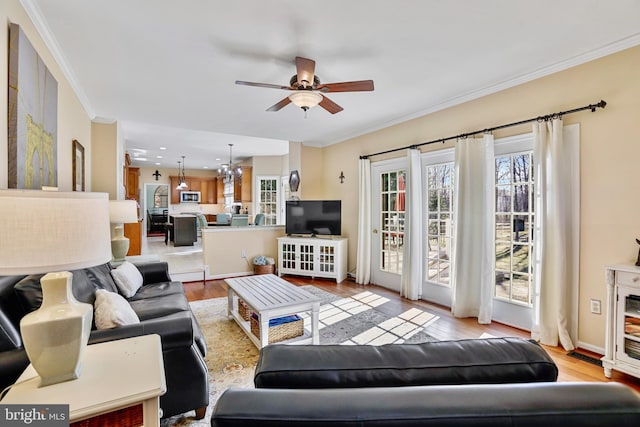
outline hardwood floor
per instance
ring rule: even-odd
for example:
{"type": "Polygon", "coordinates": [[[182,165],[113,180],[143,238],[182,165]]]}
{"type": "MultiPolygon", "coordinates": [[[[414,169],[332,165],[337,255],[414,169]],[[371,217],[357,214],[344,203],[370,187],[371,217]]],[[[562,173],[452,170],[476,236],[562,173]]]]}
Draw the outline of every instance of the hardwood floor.
{"type": "MultiPolygon", "coordinates": [[[[499,337],[504,336],[514,336],[526,338],[530,336],[528,332],[495,322],[488,325],[480,325],[475,318],[460,319],[452,316],[448,308],[423,301],[411,301],[400,297],[397,293],[375,285],[364,286],[356,284],[350,280],[346,280],[339,284],[332,280],[320,279],[313,279],[295,276],[285,276],[286,280],[298,286],[312,285],[342,297],[348,297],[364,291],[372,291],[391,300],[378,308],[390,315],[395,316],[409,309],[417,307],[438,316],[438,320],[432,323],[427,327],[426,332],[440,340],[454,339],[477,338],[485,334],[499,337]]],[[[612,381],[624,383],[640,392],[640,379],[614,371],[612,379],[608,379],[604,376],[603,368],[592,363],[569,356],[565,350],[560,347],[552,347],[544,346],[559,368],[559,381],[586,381],[607,382],[612,381]]],[[[189,301],[223,297],[227,297],[227,287],[223,280],[210,280],[203,285],[203,281],[185,283],[184,287],[189,301]]],[[[579,348],[580,353],[597,358],[602,356],[579,348]]]]}

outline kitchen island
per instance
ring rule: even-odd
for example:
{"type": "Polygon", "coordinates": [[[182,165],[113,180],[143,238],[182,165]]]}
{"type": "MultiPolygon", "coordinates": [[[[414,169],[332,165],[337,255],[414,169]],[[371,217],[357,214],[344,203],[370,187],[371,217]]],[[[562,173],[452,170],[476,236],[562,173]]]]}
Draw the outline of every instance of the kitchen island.
{"type": "Polygon", "coordinates": [[[260,255],[277,259],[277,238],[285,236],[285,228],[283,224],[273,226],[236,226],[210,227],[202,230],[203,263],[208,271],[207,278],[212,279],[253,274],[253,258],[260,255]]]}
{"type": "Polygon", "coordinates": [[[169,216],[170,227],[169,240],[176,246],[193,246],[197,239],[196,216],[191,214],[173,214],[169,216]]]}

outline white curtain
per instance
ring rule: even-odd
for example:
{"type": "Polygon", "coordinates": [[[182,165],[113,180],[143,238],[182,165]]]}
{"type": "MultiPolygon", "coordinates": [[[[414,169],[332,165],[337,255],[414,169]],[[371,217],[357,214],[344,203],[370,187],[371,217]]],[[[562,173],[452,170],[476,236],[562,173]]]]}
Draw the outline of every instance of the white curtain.
{"type": "Polygon", "coordinates": [[[423,277],[422,208],[422,169],[419,149],[408,149],[408,165],[405,184],[405,208],[403,250],[403,258],[400,295],[415,301],[421,297],[423,277]]]}
{"type": "Polygon", "coordinates": [[[457,317],[477,317],[479,323],[486,324],[491,322],[493,291],[495,280],[494,268],[495,258],[494,233],[495,209],[495,172],[493,136],[486,133],[482,139],[469,138],[459,140],[456,145],[455,157],[454,210],[454,237],[451,281],[452,291],[452,314],[457,317]]]}
{"type": "Polygon", "coordinates": [[[359,213],[358,238],[356,268],[356,283],[361,284],[369,284],[371,276],[371,167],[369,159],[359,159],[359,213]]]}
{"type": "Polygon", "coordinates": [[[561,119],[555,119],[550,121],[535,123],[533,127],[534,137],[534,159],[536,185],[538,194],[535,212],[536,233],[534,239],[538,263],[534,268],[534,293],[532,338],[546,345],[557,346],[559,341],[566,351],[574,348],[569,331],[572,306],[572,290],[577,288],[579,269],[579,192],[579,137],[563,139],[563,124],[561,119]]]}

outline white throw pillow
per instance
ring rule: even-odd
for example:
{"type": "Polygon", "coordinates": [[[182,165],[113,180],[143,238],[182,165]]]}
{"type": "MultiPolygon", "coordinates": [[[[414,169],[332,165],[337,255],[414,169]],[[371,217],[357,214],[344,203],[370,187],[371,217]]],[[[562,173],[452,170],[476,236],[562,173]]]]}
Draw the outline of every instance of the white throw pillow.
{"type": "Polygon", "coordinates": [[[95,322],[97,329],[108,329],[120,326],[140,323],[138,316],[127,301],[119,294],[102,289],[96,290],[94,309],[95,322]]]}
{"type": "Polygon", "coordinates": [[[133,296],[143,284],[143,277],[137,268],[131,262],[125,261],[115,269],[111,270],[111,274],[121,294],[128,298],[133,296]]]}

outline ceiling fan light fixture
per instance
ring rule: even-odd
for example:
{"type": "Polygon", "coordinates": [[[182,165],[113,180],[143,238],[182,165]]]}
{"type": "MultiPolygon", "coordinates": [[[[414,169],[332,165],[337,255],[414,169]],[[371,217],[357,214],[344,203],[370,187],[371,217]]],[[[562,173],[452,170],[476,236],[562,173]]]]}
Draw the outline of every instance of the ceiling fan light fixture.
{"type": "Polygon", "coordinates": [[[323,100],[323,96],[317,93],[307,90],[302,90],[294,92],[288,97],[293,104],[301,108],[306,111],[311,108],[316,106],[323,100]]]}

